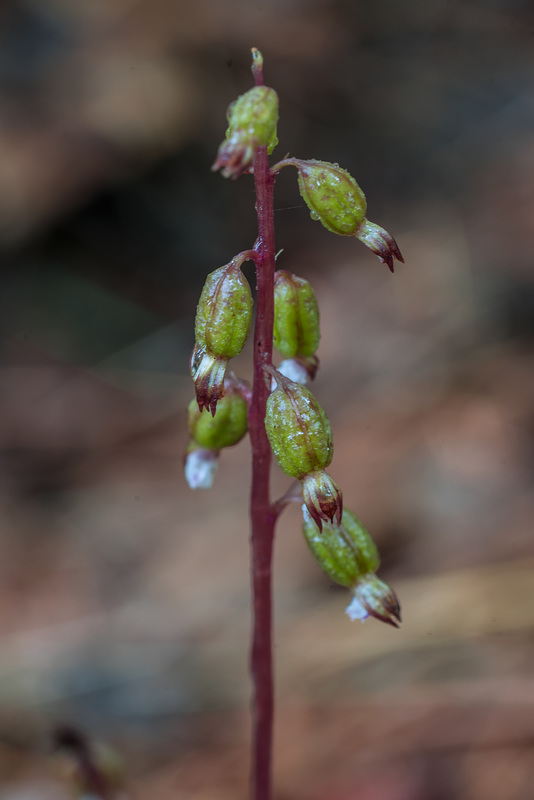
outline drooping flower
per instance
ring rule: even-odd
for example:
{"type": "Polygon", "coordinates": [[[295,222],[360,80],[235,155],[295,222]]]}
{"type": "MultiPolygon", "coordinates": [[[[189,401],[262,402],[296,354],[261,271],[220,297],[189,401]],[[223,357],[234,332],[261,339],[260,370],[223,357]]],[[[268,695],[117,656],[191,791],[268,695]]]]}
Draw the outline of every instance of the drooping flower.
{"type": "Polygon", "coordinates": [[[329,421],[324,411],[310,390],[280,374],[272,367],[268,372],[277,382],[267,401],[265,424],[267,435],[277,462],[286,474],[301,481],[306,505],[319,528],[325,520],[341,519],[342,507],[342,494],[333,480],[323,469],[331,463],[333,454],[333,439],[329,421]]]}
{"type": "Polygon", "coordinates": [[[241,381],[230,371],[224,385],[225,392],[223,397],[219,400],[214,415],[210,414],[207,409],[199,410],[196,398],[191,401],[188,408],[188,426],[190,437],[185,459],[185,475],[190,488],[211,488],[218,465],[219,450],[236,445],[246,435],[248,428],[248,406],[245,398],[249,390],[247,385],[241,381]]]}
{"type": "Polygon", "coordinates": [[[382,228],[366,219],[367,205],[365,195],[354,178],[347,171],[332,163],[316,160],[304,160],[289,158],[282,161],[279,166],[294,165],[298,171],[299,191],[309,208],[312,218],[318,220],[330,231],[338,235],[353,236],[359,239],[377,255],[382,262],[387,264],[390,270],[394,271],[393,261],[405,262],[394,238],[382,228]]]}
{"type": "Polygon", "coordinates": [[[331,521],[320,528],[312,517],[308,507],[303,505],[303,534],[310,549],[322,569],[332,580],[351,589],[352,600],[345,611],[351,619],[365,621],[370,615],[397,628],[400,621],[400,607],[395,592],[375,575],[380,563],[378,551],[374,542],[368,532],[353,512],[344,508],[341,521],[331,521]]]}
{"type": "Polygon", "coordinates": [[[206,279],[197,308],[195,323],[195,345],[191,358],[191,372],[194,382],[199,409],[208,408],[214,416],[218,400],[224,395],[224,383],[228,361],[240,353],[247,339],[251,327],[253,302],[250,287],[241,270],[241,265],[250,256],[247,251],[235,257],[232,261],[209,274],[206,279]]]}

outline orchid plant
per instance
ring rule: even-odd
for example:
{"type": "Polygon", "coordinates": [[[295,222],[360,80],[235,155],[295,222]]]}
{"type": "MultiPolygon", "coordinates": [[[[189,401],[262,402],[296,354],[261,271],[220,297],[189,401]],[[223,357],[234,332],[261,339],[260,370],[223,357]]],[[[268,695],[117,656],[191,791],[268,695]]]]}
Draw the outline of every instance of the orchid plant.
{"type": "Polygon", "coordinates": [[[378,552],[372,538],[353,512],[343,508],[342,492],[326,471],[333,458],[332,430],[326,414],[306,384],[313,379],[318,368],[319,315],[316,297],[309,281],[286,270],[276,270],[273,203],[275,178],[284,167],[297,169],[299,191],[312,216],[335,234],[359,238],[393,273],[394,260],[404,261],[393,236],[366,218],[366,197],[352,176],[335,163],[287,157],[270,167],[268,158],[277,143],[278,99],[275,90],[264,85],[262,54],[252,48],[252,69],[255,85],[228,108],[228,128],[212,169],[221,170],[224,177],[235,179],[253,174],[259,234],[254,245],[208,275],[197,308],[191,370],[196,392],[188,410],[190,439],[185,460],[185,475],[191,489],[207,489],[212,485],[222,450],[239,442],[248,432],[252,453],[252,478],[250,498],[253,617],[251,668],[254,687],[251,797],[255,800],[270,800],[273,711],[273,682],[271,570],[275,524],[287,503],[296,500],[302,504],[304,539],[318,563],[329,577],[350,590],[350,601],[346,611],[350,618],[364,620],[370,616],[396,627],[400,621],[400,607],[395,593],[375,575],[379,565],[378,552]],[[254,328],[253,388],[235,375],[228,362],[242,351],[252,326],[253,304],[251,289],[241,269],[246,260],[255,263],[257,293],[254,328]],[[270,496],[270,469],[272,453],[284,473],[296,480],[286,494],[274,502],[270,496]],[[276,367],[273,363],[273,348],[284,358],[276,367]]]}

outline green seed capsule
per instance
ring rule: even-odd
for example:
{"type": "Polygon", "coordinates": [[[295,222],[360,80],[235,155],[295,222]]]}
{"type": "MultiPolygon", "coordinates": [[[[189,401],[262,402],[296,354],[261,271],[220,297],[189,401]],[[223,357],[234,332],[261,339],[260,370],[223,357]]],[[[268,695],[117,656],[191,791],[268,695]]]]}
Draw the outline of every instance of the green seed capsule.
{"type": "Polygon", "coordinates": [[[211,450],[217,450],[237,444],[247,432],[247,404],[238,392],[227,392],[217,403],[215,414],[211,415],[208,410],[199,411],[196,398],[191,401],[188,408],[188,422],[189,430],[193,440],[199,447],[211,450]]]}
{"type": "Polygon", "coordinates": [[[273,452],[282,470],[288,475],[299,479],[308,473],[322,469],[330,464],[333,454],[333,442],[330,424],[325,413],[311,392],[306,388],[276,373],[277,387],[268,398],[265,422],[266,430],[273,452]]]}
{"type": "Polygon", "coordinates": [[[353,177],[345,170],[331,163],[314,160],[304,161],[298,160],[296,164],[298,171],[298,181],[300,193],[310,210],[312,218],[317,219],[330,231],[337,234],[350,236],[354,235],[360,224],[364,221],[367,206],[365,195],[353,177]]]}
{"type": "Polygon", "coordinates": [[[273,340],[274,346],[285,358],[304,357],[310,357],[314,355],[318,347],[320,338],[319,323],[319,314],[315,294],[309,282],[289,272],[282,270],[275,273],[274,300],[274,332],[273,340]]]}
{"type": "Polygon", "coordinates": [[[345,509],[342,516],[341,525],[333,524],[323,525],[321,533],[314,521],[306,513],[303,525],[303,532],[308,545],[317,561],[325,573],[334,581],[344,586],[353,587],[362,575],[376,572],[380,563],[377,548],[368,532],[354,514],[350,511],[345,509]]]}
{"type": "Polygon", "coordinates": [[[203,346],[214,356],[227,359],[237,356],[241,352],[249,333],[252,317],[252,297],[249,284],[241,272],[240,265],[243,259],[236,256],[229,264],[214,271],[207,276],[197,308],[195,327],[196,345],[203,346]]]}

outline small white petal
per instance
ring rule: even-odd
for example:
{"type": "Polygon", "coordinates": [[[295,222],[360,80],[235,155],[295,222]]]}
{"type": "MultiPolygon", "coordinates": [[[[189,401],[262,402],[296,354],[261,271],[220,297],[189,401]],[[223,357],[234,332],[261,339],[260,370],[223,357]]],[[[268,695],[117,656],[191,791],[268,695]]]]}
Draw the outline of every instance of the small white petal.
{"type": "Polygon", "coordinates": [[[303,517],[304,523],[308,524],[311,523],[315,524],[315,522],[311,516],[306,505],[304,503],[301,508],[302,508],[303,517]]]}
{"type": "Polygon", "coordinates": [[[370,615],[355,595],[345,610],[345,612],[349,617],[352,621],[360,619],[363,623],[370,615]]]}
{"type": "Polygon", "coordinates": [[[191,489],[208,489],[212,487],[214,478],[217,471],[218,465],[217,452],[203,449],[193,451],[187,455],[185,466],[185,476],[188,484],[191,489]]]}
{"type": "Polygon", "coordinates": [[[287,359],[282,361],[277,370],[286,377],[295,382],[302,385],[307,384],[309,377],[308,372],[300,362],[294,359],[287,359]]]}
{"type": "Polygon", "coordinates": [[[213,355],[204,352],[201,358],[197,368],[192,376],[194,380],[197,375],[201,374],[206,371],[210,369],[213,363],[213,355]]]}

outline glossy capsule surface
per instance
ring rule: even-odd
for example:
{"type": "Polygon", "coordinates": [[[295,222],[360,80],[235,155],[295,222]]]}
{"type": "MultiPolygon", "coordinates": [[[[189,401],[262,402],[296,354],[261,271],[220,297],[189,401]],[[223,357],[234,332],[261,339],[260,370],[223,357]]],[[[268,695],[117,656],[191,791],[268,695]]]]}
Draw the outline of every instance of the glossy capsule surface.
{"type": "Polygon", "coordinates": [[[188,425],[191,436],[195,443],[200,447],[212,450],[217,450],[237,444],[247,432],[247,405],[244,399],[238,394],[231,391],[219,399],[214,415],[207,410],[199,411],[196,399],[191,400],[188,409],[188,425]]]}
{"type": "Polygon", "coordinates": [[[308,357],[315,355],[319,344],[320,335],[318,306],[314,291],[310,283],[306,280],[284,270],[280,270],[275,274],[274,297],[274,319],[273,342],[274,346],[285,358],[308,357]]]}
{"type": "Polygon", "coordinates": [[[344,508],[340,525],[333,523],[323,525],[321,532],[314,521],[310,517],[305,518],[303,525],[303,533],[309,547],[317,561],[325,573],[334,581],[344,586],[352,587],[361,575],[376,572],[380,562],[377,548],[368,532],[353,512],[344,508]]]}
{"type": "Polygon", "coordinates": [[[324,411],[312,393],[305,387],[280,376],[278,386],[270,395],[267,401],[267,408],[265,421],[266,431],[274,454],[282,470],[291,477],[300,478],[306,474],[330,465],[333,455],[333,441],[330,423],[324,411]]]}
{"type": "Polygon", "coordinates": [[[197,345],[205,346],[210,353],[218,357],[227,359],[237,356],[241,351],[247,339],[250,330],[253,303],[250,287],[239,266],[231,263],[210,273],[205,282],[197,308],[195,324],[195,339],[197,345]]]}

